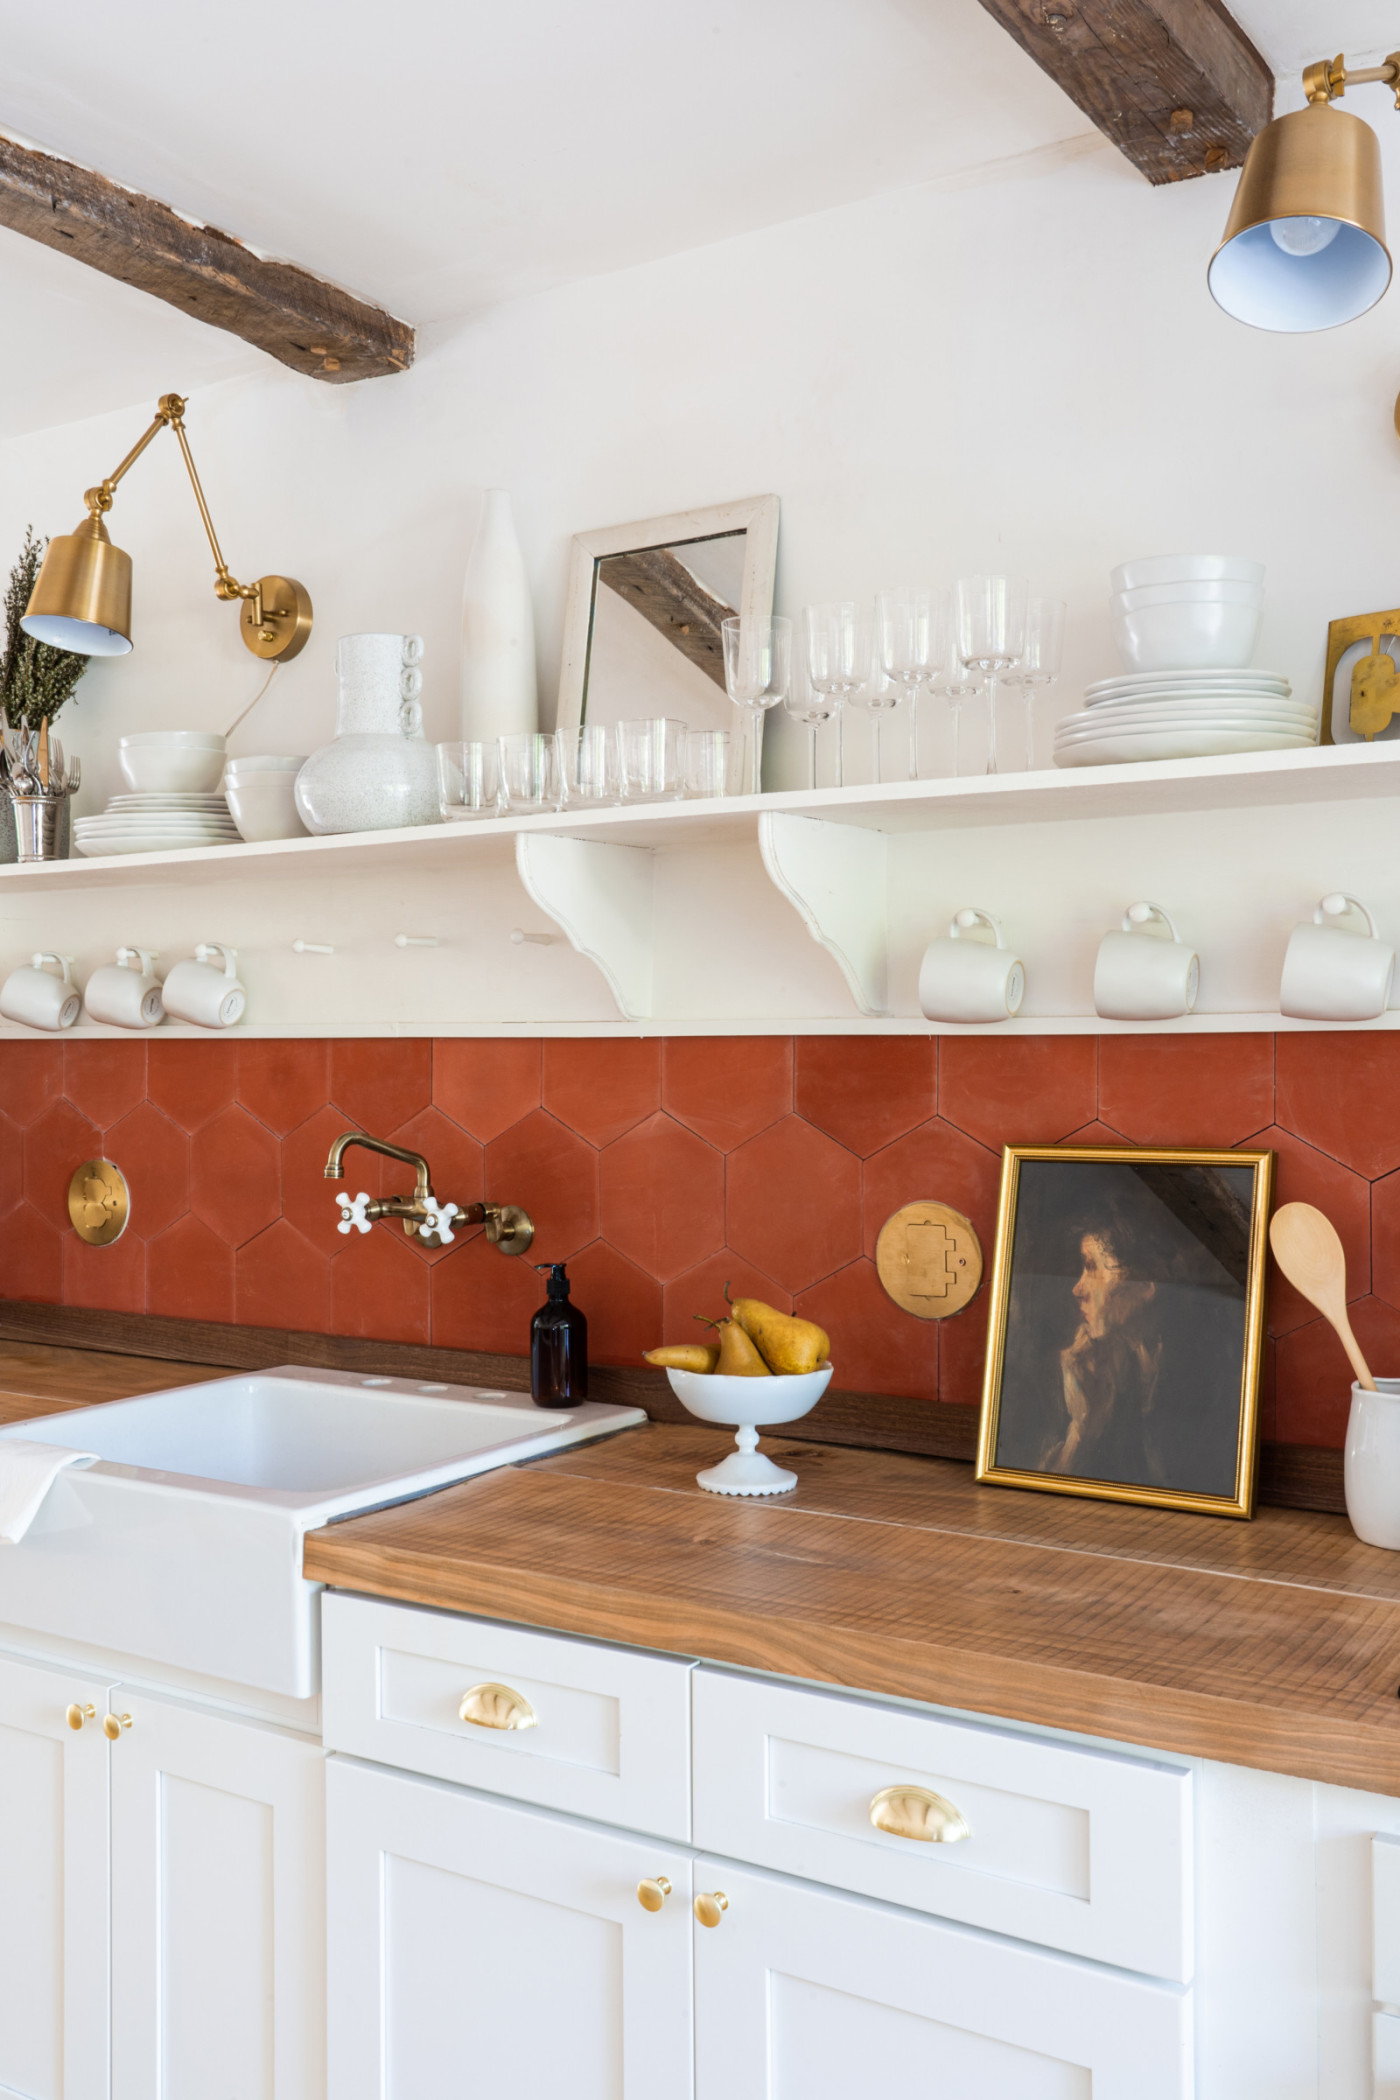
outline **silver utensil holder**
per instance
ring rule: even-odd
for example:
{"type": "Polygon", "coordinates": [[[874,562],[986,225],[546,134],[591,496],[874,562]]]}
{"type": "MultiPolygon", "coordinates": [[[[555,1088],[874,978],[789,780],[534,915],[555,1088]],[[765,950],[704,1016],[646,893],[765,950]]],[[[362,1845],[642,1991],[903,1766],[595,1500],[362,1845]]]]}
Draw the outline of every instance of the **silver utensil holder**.
{"type": "Polygon", "coordinates": [[[71,856],[71,795],[36,797],[8,796],[1,798],[0,860],[13,860],[27,864],[65,859],[71,856]]]}

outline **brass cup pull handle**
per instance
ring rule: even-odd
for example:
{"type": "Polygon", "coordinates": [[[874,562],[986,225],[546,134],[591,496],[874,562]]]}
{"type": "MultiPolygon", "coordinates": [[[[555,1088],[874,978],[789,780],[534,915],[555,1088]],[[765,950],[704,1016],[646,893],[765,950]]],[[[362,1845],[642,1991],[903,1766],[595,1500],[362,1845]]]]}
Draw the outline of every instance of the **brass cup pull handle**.
{"type": "Polygon", "coordinates": [[[95,1705],[73,1703],[66,1708],[66,1721],[70,1729],[77,1731],[82,1729],[86,1722],[95,1718],[95,1705]]]}
{"type": "Polygon", "coordinates": [[[109,1712],[104,1718],[102,1724],[103,1733],[111,1741],[116,1742],[124,1730],[130,1730],[134,1723],[129,1712],[119,1716],[109,1712]]]}
{"type": "Polygon", "coordinates": [[[720,1924],[722,1916],[729,1906],[727,1897],[721,1890],[708,1893],[701,1893],[694,1898],[693,1907],[694,1916],[703,1927],[714,1928],[720,1924]]]}
{"type": "Polygon", "coordinates": [[[901,1784],[885,1788],[875,1794],[869,1805],[869,1821],[877,1829],[904,1839],[930,1843],[954,1843],[972,1836],[971,1827],[953,1803],[933,1790],[911,1784],[901,1784]]]}
{"type": "Polygon", "coordinates": [[[672,1883],[665,1875],[658,1875],[640,1881],[637,1886],[637,1897],[643,1909],[650,1913],[656,1913],[661,1910],[667,1897],[672,1893],[672,1883]]]}
{"type": "Polygon", "coordinates": [[[459,1717],[464,1723],[486,1729],[509,1731],[524,1730],[538,1726],[538,1718],[533,1708],[524,1696],[504,1684],[486,1682],[472,1686],[463,1696],[458,1707],[459,1717]]]}

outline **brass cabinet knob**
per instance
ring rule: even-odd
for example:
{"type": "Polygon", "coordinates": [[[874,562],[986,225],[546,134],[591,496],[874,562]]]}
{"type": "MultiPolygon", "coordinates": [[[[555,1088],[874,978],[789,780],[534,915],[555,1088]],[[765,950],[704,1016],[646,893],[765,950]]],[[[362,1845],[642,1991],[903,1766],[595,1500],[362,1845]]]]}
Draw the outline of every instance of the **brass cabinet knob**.
{"type": "Polygon", "coordinates": [[[476,1727],[498,1730],[524,1730],[538,1726],[537,1717],[529,1702],[520,1694],[504,1684],[487,1682],[474,1685],[462,1697],[458,1709],[460,1720],[476,1727]]]}
{"type": "Polygon", "coordinates": [[[76,1731],[81,1730],[87,1720],[95,1719],[95,1705],[72,1703],[66,1709],[67,1726],[76,1731]]]}
{"type": "Polygon", "coordinates": [[[637,1897],[644,1910],[654,1913],[661,1911],[665,1900],[672,1892],[672,1883],[665,1875],[659,1875],[638,1882],[637,1897]]]}
{"type": "Polygon", "coordinates": [[[955,1843],[971,1836],[971,1828],[953,1803],[930,1789],[907,1783],[885,1788],[875,1794],[869,1805],[869,1821],[874,1827],[891,1835],[920,1842],[955,1843]]]}
{"type": "Polygon", "coordinates": [[[728,1907],[728,1898],[722,1891],[696,1895],[693,1904],[693,1913],[702,1926],[714,1928],[720,1924],[722,1916],[728,1907]]]}
{"type": "Polygon", "coordinates": [[[124,1713],[119,1716],[109,1712],[104,1718],[102,1724],[103,1732],[110,1741],[116,1742],[124,1730],[130,1730],[133,1725],[132,1715],[124,1713]]]}

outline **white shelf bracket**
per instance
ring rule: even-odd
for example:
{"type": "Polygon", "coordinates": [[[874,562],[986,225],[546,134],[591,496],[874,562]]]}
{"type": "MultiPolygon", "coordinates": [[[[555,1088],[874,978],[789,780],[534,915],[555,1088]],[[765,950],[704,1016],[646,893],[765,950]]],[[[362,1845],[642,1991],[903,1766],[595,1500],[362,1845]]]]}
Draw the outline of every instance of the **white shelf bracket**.
{"type": "Polygon", "coordinates": [[[653,855],[648,849],[522,830],[516,838],[516,870],[531,900],[561,928],[574,948],[599,968],[624,1020],[648,1018],[653,1012],[653,855]]]}
{"type": "Polygon", "coordinates": [[[883,833],[862,827],[770,811],[759,816],[759,843],[765,868],[773,883],[799,913],[813,939],[829,951],[841,969],[859,1013],[878,1018],[888,1013],[887,958],[886,840],[883,833]]]}

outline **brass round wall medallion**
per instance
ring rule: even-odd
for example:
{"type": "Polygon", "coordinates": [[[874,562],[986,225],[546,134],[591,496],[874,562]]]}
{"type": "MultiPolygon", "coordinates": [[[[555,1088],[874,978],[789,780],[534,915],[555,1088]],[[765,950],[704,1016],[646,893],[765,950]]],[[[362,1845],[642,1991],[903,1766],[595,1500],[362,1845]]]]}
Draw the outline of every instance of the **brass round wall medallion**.
{"type": "Polygon", "coordinates": [[[908,1203],[890,1217],[880,1231],[876,1251],[877,1270],[884,1289],[897,1305],[919,1318],[937,1320],[962,1311],[976,1293],[982,1277],[983,1257],[977,1234],[968,1218],[944,1203],[930,1200],[908,1203]]]}
{"type": "Polygon", "coordinates": [[[78,1236],[88,1245],[101,1246],[112,1244],[122,1236],[129,1219],[130,1203],[128,1186],[121,1171],[112,1161],[92,1158],[78,1167],[71,1180],[68,1192],[68,1213],[78,1236]]]}

